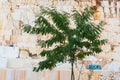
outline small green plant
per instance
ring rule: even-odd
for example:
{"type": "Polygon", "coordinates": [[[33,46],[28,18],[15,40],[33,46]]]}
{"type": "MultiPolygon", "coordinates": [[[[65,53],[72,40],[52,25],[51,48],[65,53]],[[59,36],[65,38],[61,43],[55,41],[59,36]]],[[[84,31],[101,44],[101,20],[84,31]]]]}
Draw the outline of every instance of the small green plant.
{"type": "Polygon", "coordinates": [[[52,69],[57,66],[55,65],[60,62],[65,62],[67,59],[71,64],[71,80],[75,80],[74,73],[74,64],[77,59],[81,59],[81,60],[86,56],[92,55],[95,54],[99,53],[103,50],[98,46],[105,44],[106,40],[105,39],[101,40],[100,38],[100,34],[102,31],[103,30],[102,25],[101,23],[97,24],[94,23],[92,19],[93,13],[94,13],[93,10],[90,10],[93,8],[87,7],[80,13],[76,10],[75,9],[70,13],[57,11],[55,8],[41,8],[41,12],[40,16],[38,16],[34,23],[36,24],[33,26],[32,26],[28,24],[23,25],[23,27],[24,31],[30,34],[34,34],[39,35],[39,34],[44,35],[48,35],[48,34],[52,35],[51,38],[50,38],[46,40],[42,40],[38,41],[38,45],[39,43],[41,47],[49,48],[52,47],[54,48],[50,50],[43,50],[40,54],[40,56],[45,56],[46,58],[46,60],[39,62],[39,66],[34,68],[34,71],[37,71],[47,69],[52,69]],[[72,23],[75,25],[71,26],[72,23]],[[72,20],[72,22],[71,21],[69,20],[72,20]]]}

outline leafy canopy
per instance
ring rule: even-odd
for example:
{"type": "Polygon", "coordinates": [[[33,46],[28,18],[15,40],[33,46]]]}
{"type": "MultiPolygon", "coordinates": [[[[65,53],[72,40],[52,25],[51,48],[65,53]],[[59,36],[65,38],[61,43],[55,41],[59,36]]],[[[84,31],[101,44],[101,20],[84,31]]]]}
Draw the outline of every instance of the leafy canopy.
{"type": "Polygon", "coordinates": [[[40,54],[40,56],[45,56],[46,58],[46,60],[39,62],[39,66],[34,68],[34,71],[37,71],[47,69],[51,69],[55,67],[57,63],[61,62],[65,62],[67,60],[70,62],[74,61],[78,59],[82,59],[86,56],[92,55],[98,53],[99,53],[103,50],[98,46],[105,44],[106,40],[104,39],[101,40],[100,38],[100,34],[102,31],[103,30],[102,25],[101,23],[97,24],[94,23],[92,19],[94,11],[90,9],[92,8],[86,8],[81,12],[83,13],[78,13],[80,12],[74,9],[72,12],[73,13],[60,12],[58,11],[54,8],[41,8],[41,13],[34,22],[35,24],[36,25],[32,26],[28,24],[23,25],[23,27],[24,31],[30,34],[34,34],[39,35],[37,34],[48,35],[48,34],[52,35],[50,39],[38,41],[38,43],[41,47],[45,47],[48,48],[53,47],[53,49],[47,50],[43,50],[40,54]],[[75,25],[71,26],[72,22],[75,25]],[[70,21],[71,20],[73,21],[70,21]]]}

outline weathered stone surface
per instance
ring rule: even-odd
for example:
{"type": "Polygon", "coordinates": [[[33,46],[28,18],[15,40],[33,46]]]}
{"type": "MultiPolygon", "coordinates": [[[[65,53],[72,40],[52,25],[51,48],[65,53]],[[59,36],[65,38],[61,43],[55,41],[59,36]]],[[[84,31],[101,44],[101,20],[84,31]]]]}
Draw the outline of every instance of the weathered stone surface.
{"type": "MultiPolygon", "coordinates": [[[[4,1],[0,1],[0,37],[0,43],[4,41],[7,41],[6,45],[7,44],[9,44],[9,42],[13,42],[16,46],[20,47],[29,48],[29,50],[31,50],[33,54],[36,53],[40,53],[38,52],[42,50],[39,46],[39,49],[36,45],[37,38],[42,39],[40,40],[47,39],[51,36],[48,35],[47,37],[43,36],[38,36],[38,37],[33,35],[31,36],[25,33],[21,30],[21,22],[28,23],[32,25],[34,25],[33,21],[35,20],[35,16],[39,15],[39,12],[40,8],[36,5],[45,6],[55,5],[56,6],[58,10],[63,10],[69,12],[70,12],[73,7],[78,9],[79,10],[83,8],[87,5],[95,5],[95,4],[94,0],[91,0],[91,2],[82,2],[78,3],[73,0],[63,0],[65,1],[59,0],[9,0],[9,2],[6,0],[2,0],[4,1]]],[[[113,4],[113,2],[110,6],[107,1],[103,1],[102,4],[102,6],[98,8],[98,10],[100,13],[95,16],[99,17],[95,22],[99,21],[100,20],[104,20],[105,24],[104,26],[104,30],[102,34],[101,33],[101,38],[107,38],[108,40],[108,44],[107,46],[103,46],[104,49],[103,53],[105,53],[108,51],[112,51],[110,50],[111,46],[109,45],[120,45],[120,4],[119,6],[120,2],[117,2],[117,12],[115,11],[115,7],[113,4]],[[110,11],[111,9],[111,13],[110,11]],[[106,49],[107,48],[109,49],[106,49]]]]}

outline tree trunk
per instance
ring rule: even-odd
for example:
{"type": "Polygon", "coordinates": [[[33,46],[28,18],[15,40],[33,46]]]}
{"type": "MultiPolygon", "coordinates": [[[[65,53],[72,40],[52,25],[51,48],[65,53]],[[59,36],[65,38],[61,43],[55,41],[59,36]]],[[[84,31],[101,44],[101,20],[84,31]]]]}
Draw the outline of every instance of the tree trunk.
{"type": "Polygon", "coordinates": [[[83,61],[82,64],[82,65],[79,71],[78,80],[80,80],[82,70],[84,63],[83,61]]]}
{"type": "Polygon", "coordinates": [[[74,71],[74,61],[71,61],[71,68],[72,66],[71,71],[71,80],[75,80],[74,71]]]}

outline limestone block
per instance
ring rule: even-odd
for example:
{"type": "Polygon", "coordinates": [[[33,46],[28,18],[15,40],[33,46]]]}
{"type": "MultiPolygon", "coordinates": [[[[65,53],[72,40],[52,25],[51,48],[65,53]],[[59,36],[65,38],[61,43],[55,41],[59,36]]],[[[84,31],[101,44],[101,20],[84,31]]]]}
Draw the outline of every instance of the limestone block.
{"type": "Polygon", "coordinates": [[[119,22],[119,19],[115,18],[107,18],[107,22],[111,25],[109,26],[115,26],[113,27],[118,26],[119,22]]]}
{"type": "Polygon", "coordinates": [[[18,41],[17,46],[21,48],[30,47],[35,47],[37,45],[35,43],[31,43],[23,42],[19,42],[18,41]]]}
{"type": "Polygon", "coordinates": [[[120,1],[117,2],[117,7],[120,8],[120,1]]]}
{"type": "Polygon", "coordinates": [[[119,33],[120,31],[120,27],[118,26],[110,26],[109,28],[111,33],[112,32],[119,33]]]}
{"type": "Polygon", "coordinates": [[[12,14],[13,19],[16,20],[20,20],[21,15],[21,11],[19,9],[17,10],[13,13],[12,14]]]}
{"type": "Polygon", "coordinates": [[[36,46],[36,53],[38,54],[44,49],[40,47],[41,46],[36,46]]]}
{"type": "Polygon", "coordinates": [[[36,44],[37,40],[37,36],[35,35],[29,35],[27,38],[27,42],[31,42],[34,43],[35,42],[36,44]]]}
{"type": "Polygon", "coordinates": [[[32,4],[37,0],[13,0],[14,3],[17,4],[21,3],[22,5],[22,3],[27,4],[32,4]]]}
{"type": "Polygon", "coordinates": [[[104,45],[102,46],[102,50],[105,52],[107,52],[111,51],[111,45],[109,44],[104,45]]]}
{"type": "Polygon", "coordinates": [[[22,43],[27,42],[27,37],[29,36],[19,36],[18,38],[18,42],[24,42],[22,43]]]}
{"type": "Polygon", "coordinates": [[[109,7],[109,5],[108,1],[101,1],[102,6],[107,7],[109,7]]]}
{"type": "Polygon", "coordinates": [[[106,7],[105,6],[104,11],[107,15],[107,17],[109,13],[110,15],[110,11],[108,7],[106,7]]]}
{"type": "Polygon", "coordinates": [[[17,45],[20,49],[21,48],[27,47],[27,44],[23,42],[18,42],[17,45]]]}
{"type": "Polygon", "coordinates": [[[10,68],[21,68],[26,67],[26,59],[21,59],[13,58],[9,58],[8,60],[7,67],[10,68]]]}
{"type": "Polygon", "coordinates": [[[18,43],[18,37],[16,36],[12,36],[11,34],[10,41],[16,44],[18,43]]]}
{"type": "Polygon", "coordinates": [[[0,30],[0,35],[1,37],[0,38],[3,39],[4,35],[2,30],[0,30]]]}
{"type": "Polygon", "coordinates": [[[120,51],[120,45],[119,45],[115,47],[115,50],[118,54],[120,51]]]}
{"type": "Polygon", "coordinates": [[[18,55],[18,47],[14,47],[4,46],[0,46],[1,57],[10,58],[16,58],[18,55]]]}
{"type": "MultiPolygon", "coordinates": [[[[2,30],[2,19],[0,19],[0,30],[2,30]]],[[[0,18],[1,18],[1,15],[0,15],[0,18]]],[[[0,13],[1,14],[1,13],[0,13]]]]}
{"type": "Polygon", "coordinates": [[[108,35],[107,39],[112,43],[114,43],[116,39],[116,35],[117,37],[116,33],[108,33],[108,35]]]}
{"type": "Polygon", "coordinates": [[[12,34],[12,30],[10,29],[4,29],[6,30],[2,30],[2,34],[5,35],[11,35],[12,34]]]}
{"type": "Polygon", "coordinates": [[[117,34],[115,41],[119,43],[120,43],[120,34],[117,34]]]}
{"type": "Polygon", "coordinates": [[[35,47],[29,47],[29,51],[33,54],[36,54],[37,50],[37,48],[35,47]]]}
{"type": "Polygon", "coordinates": [[[36,43],[27,43],[26,46],[29,47],[36,47],[36,43]]]}
{"type": "Polygon", "coordinates": [[[22,30],[20,29],[14,29],[13,31],[12,29],[12,34],[18,36],[18,35],[22,35],[22,30]]]}
{"type": "Polygon", "coordinates": [[[10,41],[10,35],[6,35],[4,39],[4,40],[9,41],[10,41]]]}
{"type": "Polygon", "coordinates": [[[3,36],[1,34],[0,37],[0,42],[3,40],[3,36]]]}
{"type": "Polygon", "coordinates": [[[0,58],[0,68],[6,68],[7,66],[7,58],[0,58]]]}
{"type": "Polygon", "coordinates": [[[102,32],[101,35],[101,39],[108,39],[108,32],[102,32]]]}

